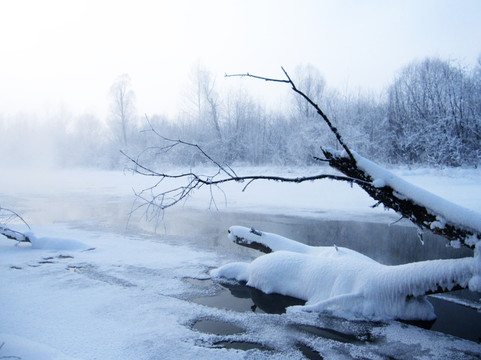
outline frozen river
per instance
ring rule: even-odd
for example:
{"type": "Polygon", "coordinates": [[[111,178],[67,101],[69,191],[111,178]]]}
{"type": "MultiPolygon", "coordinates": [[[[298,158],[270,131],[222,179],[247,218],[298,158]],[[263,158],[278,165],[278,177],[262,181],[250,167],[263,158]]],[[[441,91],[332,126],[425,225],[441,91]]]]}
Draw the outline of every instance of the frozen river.
{"type": "Polygon", "coordinates": [[[427,236],[423,245],[418,241],[415,228],[388,224],[396,216],[376,210],[357,211],[369,203],[357,192],[352,197],[360,199],[353,205],[337,205],[337,210],[325,215],[326,203],[316,208],[310,204],[296,203],[288,212],[285,205],[270,201],[257,211],[255,207],[263,204],[255,192],[244,200],[234,193],[231,207],[210,211],[197,205],[202,201],[193,199],[194,206],[185,205],[168,212],[160,223],[146,222],[141,213],[128,217],[133,198],[129,183],[118,173],[84,173],[78,172],[44,176],[30,179],[4,177],[0,182],[1,205],[19,211],[30,224],[35,235],[76,240],[86,245],[84,249],[33,249],[28,245],[15,246],[11,240],[0,240],[0,345],[0,357],[17,356],[23,359],[168,359],[190,358],[211,359],[264,358],[281,359],[378,358],[429,359],[433,358],[474,359],[481,357],[481,327],[480,312],[473,309],[479,306],[479,294],[461,294],[447,302],[443,299],[433,299],[438,318],[434,323],[417,326],[399,322],[378,323],[345,320],[325,314],[285,314],[282,308],[297,301],[284,297],[268,296],[236,283],[220,284],[209,279],[208,270],[232,261],[249,261],[259,255],[254,251],[227,242],[227,228],[232,225],[252,226],[314,245],[335,245],[350,247],[388,265],[428,259],[470,256],[470,251],[446,248],[444,240],[427,236]]]}

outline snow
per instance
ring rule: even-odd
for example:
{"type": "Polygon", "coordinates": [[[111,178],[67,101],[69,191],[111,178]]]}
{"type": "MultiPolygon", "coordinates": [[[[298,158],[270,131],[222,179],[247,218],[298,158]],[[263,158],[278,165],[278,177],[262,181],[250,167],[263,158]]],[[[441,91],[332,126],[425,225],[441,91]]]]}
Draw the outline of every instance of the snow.
{"type": "Polygon", "coordinates": [[[29,238],[31,245],[33,249],[63,250],[86,250],[91,249],[89,246],[79,241],[71,239],[60,238],[42,237],[38,238],[33,232],[26,232],[25,235],[29,238]]]}
{"type": "MultiPolygon", "coordinates": [[[[327,359],[404,357],[409,359],[442,358],[476,358],[481,352],[481,344],[394,322],[382,324],[349,321],[294,309],[284,315],[245,313],[208,307],[191,302],[192,297],[213,295],[215,285],[205,288],[192,285],[186,279],[207,279],[210,270],[224,264],[231,264],[231,274],[224,268],[225,276],[245,279],[249,276],[248,267],[259,254],[229,251],[224,227],[221,242],[214,248],[203,244],[212,241],[217,224],[201,225],[194,216],[152,233],[153,225],[141,223],[137,218],[131,219],[131,227],[126,227],[133,191],[150,185],[152,180],[117,172],[78,170],[47,172],[3,169],[0,184],[0,205],[18,211],[30,225],[38,246],[23,243],[16,246],[14,241],[0,237],[0,346],[0,357],[19,357],[30,360],[49,359],[175,359],[184,358],[207,359],[301,359],[302,355],[295,345],[301,343],[309,345],[327,359]],[[298,325],[362,332],[367,328],[374,342],[344,343],[296,330],[298,325]],[[223,336],[195,331],[190,326],[199,319],[216,319],[245,328],[245,333],[223,336]],[[218,341],[254,341],[270,347],[273,351],[223,349],[213,345],[218,341]]],[[[394,212],[369,208],[374,203],[359,188],[336,182],[327,181],[292,185],[269,182],[255,182],[243,193],[241,184],[229,184],[224,188],[228,197],[226,204],[220,192],[217,201],[220,212],[291,215],[315,219],[348,219],[390,222],[398,219],[394,212]]],[[[481,171],[465,169],[442,173],[437,170],[402,170],[395,172],[408,180],[475,211],[481,211],[481,171]]],[[[209,189],[202,189],[178,209],[164,214],[168,218],[188,210],[207,209],[210,198],[209,189]]],[[[344,247],[327,247],[325,256],[333,262],[338,258],[355,258],[357,265],[375,262],[350,254],[344,247]]],[[[240,168],[238,174],[281,173],[295,176],[320,169],[261,169],[240,168]]],[[[319,257],[307,246],[289,249],[302,257],[319,257]]],[[[480,277],[471,277],[468,286],[479,286],[480,277]]],[[[27,231],[21,224],[10,223],[13,230],[27,231]]],[[[356,285],[339,282],[338,289],[356,285]]],[[[280,249],[271,255],[283,257],[280,249]]]]}
{"type": "MultiPolygon", "coordinates": [[[[438,214],[454,223],[463,225],[478,232],[481,232],[481,212],[474,211],[458,205],[452,202],[442,198],[430,192],[420,188],[406,181],[400,177],[372,162],[356,153],[353,153],[359,168],[365,171],[375,179],[373,185],[379,187],[383,184],[390,186],[399,193],[411,199],[415,199],[417,203],[424,206],[429,210],[433,211],[433,213],[438,214]]],[[[442,220],[438,225],[442,227],[442,220]]]]}
{"type": "Polygon", "coordinates": [[[0,333],[0,338],[3,342],[3,345],[0,350],[0,354],[8,354],[2,356],[2,358],[11,359],[25,359],[48,360],[76,360],[62,353],[57,350],[36,342],[30,340],[26,338],[3,333],[0,333]],[[7,355],[9,354],[16,354],[14,355],[7,355]]]}
{"type": "MultiPolygon", "coordinates": [[[[95,244],[96,250],[86,252],[46,249],[35,249],[30,245],[14,246],[9,242],[0,244],[0,266],[2,273],[0,288],[9,290],[1,295],[2,311],[0,315],[1,331],[5,335],[0,342],[11,343],[11,347],[0,350],[0,355],[13,355],[28,354],[18,349],[28,345],[34,353],[38,347],[39,354],[59,354],[57,358],[102,359],[118,359],[125,358],[148,359],[157,356],[167,359],[176,359],[184,356],[219,359],[226,357],[222,351],[195,347],[192,332],[185,324],[194,316],[205,316],[207,312],[183,300],[183,293],[190,290],[181,278],[188,276],[201,278],[206,266],[212,266],[218,258],[213,254],[198,251],[179,245],[174,246],[155,242],[147,242],[135,237],[104,233],[100,236],[96,233],[76,230],[57,224],[56,228],[64,233],[66,238],[73,240],[85,239],[86,243],[95,244]]],[[[52,226],[40,227],[40,232],[47,232],[52,226]]],[[[26,359],[38,359],[26,355],[26,359]]]]}
{"type": "Polygon", "coordinates": [[[423,294],[435,290],[439,286],[450,290],[456,283],[463,287],[469,286],[472,291],[480,291],[479,282],[481,271],[481,261],[472,257],[463,259],[426,261],[396,266],[386,266],[350,249],[339,247],[314,247],[305,245],[274,234],[261,232],[261,236],[247,228],[236,226],[229,228],[231,240],[242,238],[248,243],[259,242],[271,248],[274,252],[259,257],[250,263],[235,263],[225,265],[211,272],[212,276],[229,278],[247,282],[248,285],[267,293],[277,293],[302,299],[308,302],[299,309],[313,311],[337,310],[342,315],[349,314],[375,320],[395,319],[416,320],[431,320],[435,318],[434,309],[423,294]]]}

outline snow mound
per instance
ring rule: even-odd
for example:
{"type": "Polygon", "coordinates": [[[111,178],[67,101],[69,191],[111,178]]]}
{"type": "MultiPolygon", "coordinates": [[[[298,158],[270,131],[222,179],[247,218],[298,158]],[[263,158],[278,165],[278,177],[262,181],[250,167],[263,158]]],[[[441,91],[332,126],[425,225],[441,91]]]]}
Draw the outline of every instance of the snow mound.
{"type": "Polygon", "coordinates": [[[427,293],[452,289],[456,286],[466,287],[478,291],[480,287],[481,262],[478,257],[470,258],[426,261],[394,266],[383,265],[364,255],[344,247],[313,247],[273,234],[251,230],[243,227],[235,226],[229,229],[229,238],[238,242],[240,238],[245,243],[261,243],[275,252],[261,256],[250,263],[233,263],[225,265],[211,272],[212,277],[221,277],[245,281],[251,286],[266,293],[277,293],[305,300],[306,304],[293,310],[322,311],[333,311],[344,316],[360,316],[373,320],[395,319],[416,320],[431,320],[436,317],[432,306],[426,298],[427,293]]]}
{"type": "Polygon", "coordinates": [[[2,345],[0,349],[0,359],[24,359],[47,360],[75,360],[75,359],[66,355],[55,349],[43,344],[38,343],[28,339],[10,334],[0,333],[0,345],[2,345]]]}
{"type": "Polygon", "coordinates": [[[71,239],[62,238],[40,237],[35,236],[31,231],[25,234],[29,239],[32,245],[32,249],[57,250],[86,250],[91,247],[79,241],[71,239]]]}

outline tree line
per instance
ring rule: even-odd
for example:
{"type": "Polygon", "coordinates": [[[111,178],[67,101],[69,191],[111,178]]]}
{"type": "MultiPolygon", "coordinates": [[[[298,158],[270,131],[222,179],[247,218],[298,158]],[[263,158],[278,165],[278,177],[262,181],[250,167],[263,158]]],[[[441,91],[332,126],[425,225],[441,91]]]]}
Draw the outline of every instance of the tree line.
{"type": "MultiPolygon", "coordinates": [[[[327,88],[325,81],[318,70],[312,66],[297,67],[294,77],[299,88],[325,111],[339,130],[348,145],[362,155],[384,164],[435,166],[478,166],[481,161],[481,56],[475,69],[469,69],[450,61],[433,58],[413,62],[401,70],[384,93],[377,97],[361,93],[355,94],[343,94],[327,88]]],[[[268,110],[244,91],[221,95],[216,90],[214,77],[207,69],[198,68],[193,81],[197,86],[191,98],[193,107],[174,122],[162,117],[152,116],[152,126],[161,134],[169,138],[179,138],[197,144],[216,159],[229,163],[238,162],[251,164],[308,165],[316,162],[315,157],[320,154],[320,146],[338,146],[333,136],[319,120],[312,107],[301,98],[293,96],[287,111],[268,110]]],[[[190,158],[189,154],[172,152],[169,162],[195,164],[196,158],[190,158]]]]}
{"type": "MultiPolygon", "coordinates": [[[[242,88],[226,91],[220,90],[219,81],[210,70],[199,65],[193,71],[190,84],[186,87],[185,104],[181,112],[173,117],[157,114],[141,116],[135,107],[135,96],[128,75],[121,75],[110,88],[111,112],[105,122],[92,115],[72,116],[67,111],[53,119],[35,124],[19,114],[14,126],[0,117],[0,124],[3,152],[9,149],[21,154],[27,147],[21,148],[24,141],[51,154],[55,163],[60,165],[120,168],[128,161],[120,153],[120,149],[132,156],[140,154],[143,162],[163,162],[176,165],[198,165],[204,160],[187,148],[173,149],[159,157],[158,150],[164,146],[159,135],[172,139],[180,139],[198,145],[218,162],[260,165],[310,165],[316,163],[315,157],[321,154],[320,146],[339,147],[335,139],[308,104],[293,95],[281,111],[267,107],[242,88]]],[[[470,69],[451,61],[433,58],[413,62],[402,69],[384,92],[377,96],[361,92],[345,94],[329,88],[318,69],[310,65],[297,67],[292,74],[298,87],[326,113],[341,133],[349,147],[364,156],[384,164],[418,166],[478,166],[481,162],[481,56],[476,66],[470,69]]]]}

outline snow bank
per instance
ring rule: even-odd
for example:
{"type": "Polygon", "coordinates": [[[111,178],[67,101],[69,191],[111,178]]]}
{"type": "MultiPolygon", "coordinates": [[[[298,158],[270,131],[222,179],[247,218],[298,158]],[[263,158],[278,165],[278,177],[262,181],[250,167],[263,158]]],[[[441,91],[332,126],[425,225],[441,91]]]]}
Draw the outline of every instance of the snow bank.
{"type": "Polygon", "coordinates": [[[39,238],[31,232],[25,234],[29,239],[32,245],[32,249],[57,250],[86,250],[90,248],[89,246],[77,240],[63,238],[59,238],[43,237],[39,238]]]}
{"type": "Polygon", "coordinates": [[[430,320],[435,318],[433,308],[424,295],[440,288],[450,290],[457,284],[475,291],[480,291],[481,263],[478,258],[472,258],[426,261],[395,266],[385,266],[355,251],[341,247],[311,247],[277,235],[262,232],[260,236],[246,228],[236,226],[230,228],[229,239],[242,238],[247,242],[261,242],[275,251],[259,257],[250,263],[236,263],[228,264],[212,271],[211,276],[229,278],[247,282],[248,285],[267,293],[277,293],[302,299],[308,301],[300,309],[311,311],[320,311],[331,310],[344,315],[353,315],[375,320],[383,319],[430,320]]]}

